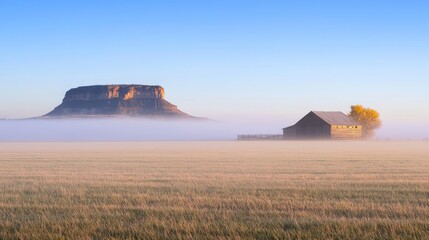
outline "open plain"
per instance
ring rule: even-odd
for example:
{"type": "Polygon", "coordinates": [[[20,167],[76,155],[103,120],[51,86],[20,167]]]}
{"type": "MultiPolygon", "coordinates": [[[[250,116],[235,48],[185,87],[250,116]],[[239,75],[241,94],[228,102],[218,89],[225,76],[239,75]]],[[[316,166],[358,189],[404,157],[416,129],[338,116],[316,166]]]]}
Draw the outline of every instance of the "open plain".
{"type": "Polygon", "coordinates": [[[305,142],[273,141],[259,142],[132,142],[0,143],[0,239],[429,239],[429,142],[305,142]]]}

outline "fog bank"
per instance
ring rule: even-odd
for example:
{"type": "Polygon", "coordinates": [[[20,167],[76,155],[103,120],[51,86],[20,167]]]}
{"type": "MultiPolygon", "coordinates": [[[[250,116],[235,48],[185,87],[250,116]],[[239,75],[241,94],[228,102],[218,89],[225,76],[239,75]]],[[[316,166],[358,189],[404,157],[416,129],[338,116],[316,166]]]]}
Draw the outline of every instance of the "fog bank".
{"type": "MultiPolygon", "coordinates": [[[[205,140],[235,140],[238,134],[282,134],[282,128],[294,124],[286,123],[283,121],[257,121],[251,119],[247,120],[223,121],[188,120],[147,119],[138,118],[101,118],[97,119],[45,119],[23,120],[6,120],[0,121],[0,141],[182,141],[205,140]]],[[[384,122],[382,128],[376,131],[375,140],[421,140],[429,138],[429,125],[422,123],[404,124],[384,122]]]]}

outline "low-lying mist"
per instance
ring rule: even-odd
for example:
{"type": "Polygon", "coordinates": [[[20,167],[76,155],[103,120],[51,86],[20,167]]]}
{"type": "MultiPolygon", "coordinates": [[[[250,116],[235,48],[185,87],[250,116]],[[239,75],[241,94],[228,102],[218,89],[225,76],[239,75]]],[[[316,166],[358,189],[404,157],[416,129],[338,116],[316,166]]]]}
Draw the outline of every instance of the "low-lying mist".
{"type": "Polygon", "coordinates": [[[111,119],[45,119],[23,120],[10,120],[0,121],[0,141],[157,141],[222,140],[232,140],[236,139],[238,134],[258,133],[281,134],[281,126],[275,126],[255,123],[251,124],[198,120],[177,120],[155,119],[127,118],[113,118],[111,119]]]}
{"type": "MultiPolygon", "coordinates": [[[[184,120],[133,118],[98,118],[96,119],[50,119],[4,120],[0,121],[0,141],[187,141],[210,140],[236,140],[238,134],[282,134],[282,128],[293,124],[294,122],[258,120],[257,119],[221,121],[201,120],[184,120]]],[[[377,130],[374,140],[428,140],[429,136],[429,126],[426,124],[403,124],[385,123],[381,129],[377,130]]]]}

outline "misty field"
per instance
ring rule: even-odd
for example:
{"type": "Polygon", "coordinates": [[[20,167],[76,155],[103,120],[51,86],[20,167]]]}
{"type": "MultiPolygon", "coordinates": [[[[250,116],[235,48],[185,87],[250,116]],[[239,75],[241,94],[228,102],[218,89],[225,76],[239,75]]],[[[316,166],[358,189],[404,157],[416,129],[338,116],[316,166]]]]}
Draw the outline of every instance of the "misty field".
{"type": "Polygon", "coordinates": [[[429,142],[423,142],[238,142],[225,142],[60,143],[0,143],[0,239],[429,239],[429,142]]]}

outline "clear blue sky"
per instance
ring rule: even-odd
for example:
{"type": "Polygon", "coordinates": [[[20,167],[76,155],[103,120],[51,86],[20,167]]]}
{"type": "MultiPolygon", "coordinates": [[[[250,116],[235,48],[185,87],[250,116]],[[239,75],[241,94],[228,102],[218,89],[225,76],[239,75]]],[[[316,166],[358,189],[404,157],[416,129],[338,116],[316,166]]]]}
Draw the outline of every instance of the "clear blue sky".
{"type": "Polygon", "coordinates": [[[218,119],[241,119],[263,121],[293,122],[310,110],[336,110],[347,111],[350,105],[358,103],[380,110],[385,124],[424,124],[429,121],[429,1],[366,0],[344,1],[112,1],[23,1],[0,1],[0,78],[2,90],[0,96],[0,117],[13,118],[36,116],[47,112],[60,103],[66,90],[75,86],[114,83],[158,84],[165,87],[168,100],[190,114],[218,119]]]}

